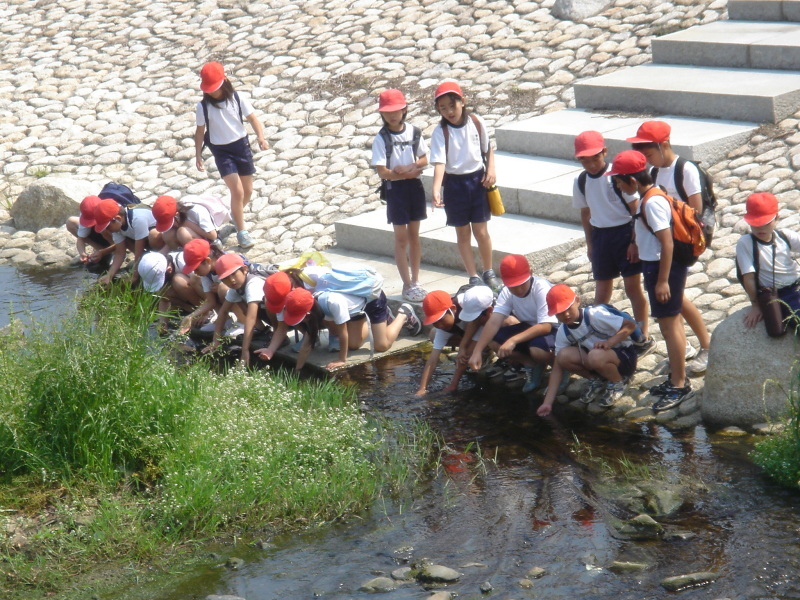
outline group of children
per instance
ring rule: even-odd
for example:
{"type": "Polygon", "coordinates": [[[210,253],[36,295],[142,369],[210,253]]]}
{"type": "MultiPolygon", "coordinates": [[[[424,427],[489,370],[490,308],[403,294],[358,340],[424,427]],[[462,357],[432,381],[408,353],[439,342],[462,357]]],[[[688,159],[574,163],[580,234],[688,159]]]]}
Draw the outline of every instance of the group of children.
{"type": "MultiPolygon", "coordinates": [[[[539,415],[549,414],[555,396],[572,372],[590,379],[582,400],[610,407],[622,394],[639,358],[655,349],[655,341],[648,333],[649,316],[655,318],[667,347],[669,374],[665,381],[652,389],[655,412],[675,407],[693,393],[689,376],[706,372],[710,336],[698,309],[684,293],[688,265],[678,260],[673,238],[673,197],[691,205],[710,242],[714,216],[703,201],[708,183],[695,163],[678,157],[670,144],[670,125],[662,121],[645,121],[628,141],[633,145],[609,163],[602,133],[586,130],[575,138],[575,158],[584,167],[573,185],[573,206],[580,210],[595,287],[593,306],[583,307],[573,290],[533,275],[525,257],[513,254],[502,260],[499,279],[492,268],[492,244],[487,225],[491,217],[486,190],[495,184],[494,155],[484,121],[466,108],[466,96],[457,82],[446,79],[434,91],[434,105],[441,118],[430,139],[430,163],[434,165],[431,208],[444,207],[447,225],[454,227],[468,283],[453,296],[443,291],[426,292],[418,283],[421,259],[420,224],[428,212],[420,175],[429,162],[428,145],[418,128],[406,123],[408,106],[402,91],[392,88],[380,93],[378,109],[384,124],[372,144],[372,162],[382,181],[380,190],[395,237],[395,259],[403,283],[402,296],[408,302],[422,302],[425,324],[434,327],[433,350],[423,370],[418,393],[424,395],[444,346],[459,346],[456,372],[446,390],[454,390],[466,368],[481,369],[484,349],[492,347],[500,360],[489,372],[523,380],[526,393],[540,387],[546,367],[552,366],[549,385],[539,415]],[[617,277],[622,277],[633,317],[608,306],[617,277]],[[699,352],[685,340],[684,319],[699,340],[699,352]],[[482,267],[479,271],[470,243],[475,238],[482,267]]],[[[328,267],[264,271],[239,254],[222,252],[217,229],[232,218],[240,248],[255,244],[243,222],[243,210],[252,193],[255,168],[243,121],[250,121],[262,150],[268,146],[249,100],[235,92],[220,63],[210,62],[201,69],[203,99],[196,104],[196,168],[203,170],[202,149],[208,145],[230,193],[230,205],[214,197],[159,197],[151,208],[140,203],[129,189],[114,183],[81,202],[81,216],[67,221],[84,263],[114,256],[101,284],[112,280],[129,250],[135,254],[134,283],[140,275],[146,290],[160,294],[163,310],[175,305],[187,312],[179,328],[182,333],[216,315],[209,352],[218,346],[232,314],[242,326],[242,362],[249,364],[252,335],[265,328],[273,331],[269,345],[256,354],[270,361],[292,327],[304,332],[296,367],[302,368],[322,329],[329,329],[329,347],[340,354],[328,367],[344,365],[348,350],[360,347],[368,337],[374,350],[387,351],[405,326],[415,333],[422,327],[411,304],[403,304],[394,317],[379,286],[355,293],[328,267]],[[86,243],[97,249],[90,255],[86,243]]],[[[800,306],[800,268],[790,254],[800,250],[800,234],[776,229],[777,198],[761,192],[748,198],[745,219],[753,230],[737,244],[737,265],[752,306],[744,321],[751,328],[766,314],[762,291],[770,288],[782,302],[783,318],[800,306]]]]}

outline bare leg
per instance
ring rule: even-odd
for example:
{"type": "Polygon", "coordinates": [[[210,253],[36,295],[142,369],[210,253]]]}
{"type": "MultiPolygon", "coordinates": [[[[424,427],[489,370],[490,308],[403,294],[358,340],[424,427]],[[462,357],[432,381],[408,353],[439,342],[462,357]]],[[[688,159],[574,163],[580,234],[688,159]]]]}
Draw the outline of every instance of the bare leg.
{"type": "Polygon", "coordinates": [[[595,281],[595,286],[594,304],[606,304],[610,303],[613,289],[614,279],[609,279],[607,280],[599,280],[595,281]]]}
{"type": "Polygon", "coordinates": [[[642,332],[645,338],[649,337],[649,305],[641,284],[641,275],[635,275],[623,278],[624,285],[626,294],[631,303],[635,320],[641,325],[642,332]]]}
{"type": "Polygon", "coordinates": [[[665,317],[658,319],[659,328],[666,342],[672,383],[675,387],[683,387],[685,384],[685,348],[686,340],[682,315],[678,315],[674,317],[665,317]]]}
{"type": "Polygon", "coordinates": [[[472,229],[473,235],[477,243],[484,271],[492,269],[492,250],[493,250],[491,238],[488,231],[488,222],[484,222],[480,223],[472,223],[472,229]]]}
{"type": "MultiPolygon", "coordinates": [[[[231,195],[231,211],[234,223],[238,231],[245,229],[244,224],[243,210],[245,197],[242,179],[236,172],[223,177],[223,181],[226,183],[231,195]]],[[[252,177],[251,184],[252,186],[252,177]]]]}
{"type": "Polygon", "coordinates": [[[409,243],[409,225],[393,225],[394,233],[394,255],[398,271],[405,288],[411,284],[411,279],[409,276],[409,263],[407,254],[409,243]]]}
{"type": "Polygon", "coordinates": [[[702,349],[709,349],[710,345],[710,335],[706,327],[701,314],[691,300],[684,295],[681,310],[681,314],[685,319],[691,329],[697,337],[702,349]]]}
{"type": "Polygon", "coordinates": [[[408,243],[409,263],[411,274],[411,283],[417,283],[419,279],[419,275],[421,260],[421,246],[419,233],[420,229],[420,221],[411,221],[408,225],[408,243]]]}
{"type": "Polygon", "coordinates": [[[477,272],[475,262],[473,251],[471,244],[472,232],[470,224],[456,227],[458,249],[468,277],[477,276],[477,272]]]}

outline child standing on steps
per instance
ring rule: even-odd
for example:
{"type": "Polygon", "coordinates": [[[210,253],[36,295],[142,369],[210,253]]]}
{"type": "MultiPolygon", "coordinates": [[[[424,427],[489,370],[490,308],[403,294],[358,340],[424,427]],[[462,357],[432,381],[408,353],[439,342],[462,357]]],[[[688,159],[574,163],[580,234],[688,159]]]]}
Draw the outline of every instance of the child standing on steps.
{"type": "Polygon", "coordinates": [[[432,207],[444,207],[447,218],[447,225],[455,227],[459,254],[472,284],[484,283],[497,292],[502,286],[492,267],[492,242],[488,230],[488,222],[491,217],[486,192],[496,181],[494,153],[489,142],[484,121],[476,115],[466,110],[466,99],[458,83],[447,79],[436,88],[434,100],[436,109],[442,117],[440,124],[434,130],[431,141],[431,161],[434,165],[434,177],[432,187],[432,207]],[[483,268],[482,276],[478,275],[471,243],[472,236],[476,240],[483,268]]]}
{"type": "MultiPolygon", "coordinates": [[[[632,143],[632,148],[642,153],[653,168],[658,173],[652,178],[655,186],[663,186],[669,196],[676,198],[684,198],[694,208],[698,215],[702,214],[701,180],[698,168],[689,161],[684,162],[682,175],[676,179],[675,172],[679,157],[673,150],[670,142],[671,128],[669,124],[663,121],[646,121],[639,128],[635,136],[625,140],[632,143]],[[683,189],[679,190],[676,185],[676,180],[680,180],[683,189]]],[[[702,374],[707,370],[710,336],[700,312],[691,300],[684,296],[681,313],[700,343],[700,351],[696,352],[693,346],[687,342],[685,356],[687,360],[695,358],[685,366],[690,375],[702,374]]]]}
{"type": "Polygon", "coordinates": [[[427,292],[418,284],[421,256],[421,250],[419,234],[420,222],[426,218],[425,192],[419,177],[427,163],[427,146],[418,128],[406,124],[407,102],[399,89],[387,89],[379,95],[379,111],[384,124],[373,142],[371,165],[376,168],[381,180],[381,197],[386,200],[388,223],[393,225],[395,242],[394,255],[403,284],[402,299],[412,302],[422,302],[427,292]]]}
{"type": "Polygon", "coordinates": [[[232,217],[237,230],[237,242],[242,249],[251,247],[255,244],[245,226],[244,217],[244,208],[250,201],[253,189],[254,162],[243,120],[247,119],[255,132],[260,150],[266,150],[268,146],[261,126],[248,99],[235,91],[230,81],[226,78],[223,66],[217,62],[208,62],[201,69],[201,89],[204,93],[203,98],[196,106],[196,131],[194,137],[196,156],[196,166],[199,171],[204,171],[202,151],[205,144],[209,147],[214,157],[220,175],[230,191],[232,217]]]}

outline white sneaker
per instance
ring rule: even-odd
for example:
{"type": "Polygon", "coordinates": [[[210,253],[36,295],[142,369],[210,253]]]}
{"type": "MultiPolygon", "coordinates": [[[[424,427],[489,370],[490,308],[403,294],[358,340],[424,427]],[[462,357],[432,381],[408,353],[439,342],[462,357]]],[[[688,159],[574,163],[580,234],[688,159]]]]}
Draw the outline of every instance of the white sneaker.
{"type": "Polygon", "coordinates": [[[697,353],[696,349],[692,346],[690,342],[687,340],[686,345],[685,358],[687,361],[693,358],[694,358],[697,353]]]}
{"type": "Polygon", "coordinates": [[[237,324],[227,330],[224,335],[227,337],[234,338],[244,334],[244,327],[237,324]]]}
{"type": "Polygon", "coordinates": [[[216,328],[216,323],[217,322],[213,321],[205,324],[199,327],[199,331],[206,332],[213,332],[216,328]]]}
{"type": "Polygon", "coordinates": [[[701,349],[694,359],[687,363],[685,368],[687,375],[699,375],[706,372],[708,366],[709,350],[700,348],[701,349]]]}

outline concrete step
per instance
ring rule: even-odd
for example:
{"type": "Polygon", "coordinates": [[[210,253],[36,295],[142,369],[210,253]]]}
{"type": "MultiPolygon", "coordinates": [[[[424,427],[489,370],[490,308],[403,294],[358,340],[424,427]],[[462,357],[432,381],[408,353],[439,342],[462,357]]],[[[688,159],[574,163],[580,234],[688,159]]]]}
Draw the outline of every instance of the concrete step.
{"type": "MultiPolygon", "coordinates": [[[[498,151],[496,157],[497,184],[507,213],[569,223],[580,223],[580,213],[571,206],[572,187],[574,178],[578,175],[581,169],[580,164],[573,160],[568,161],[536,156],[530,156],[498,151]]],[[[421,175],[428,199],[430,198],[433,169],[429,168],[421,175]]]]}
{"type": "MultiPolygon", "coordinates": [[[[514,153],[545,156],[574,162],[574,138],[583,131],[592,130],[601,132],[606,140],[610,158],[621,151],[630,149],[630,144],[624,139],[633,136],[645,117],[575,109],[566,109],[545,114],[499,127],[494,131],[498,150],[514,153]]],[[[751,123],[682,117],[673,115],[659,115],[651,118],[667,121],[672,127],[672,145],[678,154],[695,161],[712,164],[746,141],[758,125],[751,123]]]]}
{"type": "Polygon", "coordinates": [[[688,116],[713,118],[722,115],[734,120],[756,122],[776,122],[794,113],[800,102],[800,72],[647,64],[625,69],[576,83],[574,87],[577,108],[617,110],[623,106],[626,110],[655,114],[675,114],[688,116]]]}
{"type": "MultiPolygon", "coordinates": [[[[584,244],[584,234],[581,225],[562,223],[518,215],[507,214],[500,217],[493,217],[488,225],[493,244],[493,264],[496,269],[505,255],[514,253],[526,255],[535,269],[557,260],[570,250],[584,244]]],[[[394,252],[394,236],[392,226],[387,224],[385,208],[347,218],[335,223],[337,252],[350,251],[388,257],[392,257],[394,252]]],[[[464,271],[457,247],[455,230],[445,224],[444,209],[437,209],[421,223],[420,231],[423,265],[464,271]]],[[[473,241],[476,264],[481,264],[473,241]]]]}
{"type": "Polygon", "coordinates": [[[710,24],[694,27],[652,40],[653,62],[656,63],[740,68],[800,70],[800,23],[783,22],[719,21],[710,24]]]}
{"type": "Polygon", "coordinates": [[[728,0],[728,12],[730,20],[771,21],[800,21],[800,0],[728,0]]]}

